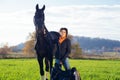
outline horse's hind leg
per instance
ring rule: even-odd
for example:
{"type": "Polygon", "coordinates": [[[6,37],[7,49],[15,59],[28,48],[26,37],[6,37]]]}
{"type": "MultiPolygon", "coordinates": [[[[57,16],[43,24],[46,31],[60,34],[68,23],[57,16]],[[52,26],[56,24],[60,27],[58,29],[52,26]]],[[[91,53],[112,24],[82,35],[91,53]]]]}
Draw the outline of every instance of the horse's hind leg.
{"type": "Polygon", "coordinates": [[[50,66],[49,61],[46,57],[45,59],[45,63],[46,67],[45,65],[46,75],[46,80],[48,80],[49,68],[49,64],[50,66]]]}
{"type": "Polygon", "coordinates": [[[45,80],[44,73],[44,69],[43,62],[43,58],[39,57],[38,58],[37,57],[40,68],[41,80],[45,80]]]}

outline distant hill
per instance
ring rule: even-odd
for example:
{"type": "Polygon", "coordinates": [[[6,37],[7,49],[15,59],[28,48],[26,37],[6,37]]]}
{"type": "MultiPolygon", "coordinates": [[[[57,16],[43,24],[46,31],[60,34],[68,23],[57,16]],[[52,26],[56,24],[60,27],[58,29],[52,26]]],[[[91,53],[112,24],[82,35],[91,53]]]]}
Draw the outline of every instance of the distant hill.
{"type": "MultiPolygon", "coordinates": [[[[84,37],[74,36],[72,40],[72,43],[77,43],[75,42],[79,43],[80,47],[84,50],[102,50],[100,49],[112,50],[117,47],[120,48],[120,41],[106,39],[96,38],[84,37]]],[[[23,43],[21,43],[12,48],[14,51],[21,51],[23,49],[25,44],[23,43]]]]}
{"type": "Polygon", "coordinates": [[[84,37],[80,37],[77,36],[73,37],[73,42],[78,42],[79,43],[81,48],[85,50],[85,49],[88,50],[92,50],[90,49],[94,50],[93,49],[97,50],[105,48],[106,49],[112,49],[116,47],[119,47],[120,49],[120,41],[114,40],[105,39],[97,38],[84,37]]]}
{"type": "Polygon", "coordinates": [[[12,51],[17,52],[22,51],[24,47],[25,44],[23,43],[21,43],[15,46],[13,46],[11,47],[12,51]]]}

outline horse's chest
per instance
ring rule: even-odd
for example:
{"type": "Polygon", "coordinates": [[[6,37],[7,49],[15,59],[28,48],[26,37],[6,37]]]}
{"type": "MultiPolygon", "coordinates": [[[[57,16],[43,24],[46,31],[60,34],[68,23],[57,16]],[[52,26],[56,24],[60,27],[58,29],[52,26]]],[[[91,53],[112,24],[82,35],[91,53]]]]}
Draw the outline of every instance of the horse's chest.
{"type": "Polygon", "coordinates": [[[44,39],[40,39],[42,40],[37,41],[36,46],[35,45],[36,49],[37,49],[41,51],[45,51],[47,48],[48,47],[47,44],[44,39]]]}

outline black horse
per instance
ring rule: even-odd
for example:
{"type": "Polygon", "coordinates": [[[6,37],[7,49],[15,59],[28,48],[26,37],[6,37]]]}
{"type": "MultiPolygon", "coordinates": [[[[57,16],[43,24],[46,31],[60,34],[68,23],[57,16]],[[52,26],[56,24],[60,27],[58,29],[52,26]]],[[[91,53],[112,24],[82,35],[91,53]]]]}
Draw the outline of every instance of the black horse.
{"type": "Polygon", "coordinates": [[[58,51],[59,46],[57,45],[59,45],[58,42],[59,36],[60,36],[58,32],[49,32],[45,26],[45,22],[44,24],[45,19],[44,12],[45,8],[45,4],[40,10],[38,5],[37,3],[36,8],[36,10],[34,18],[34,22],[36,31],[36,41],[35,48],[37,56],[37,58],[40,68],[40,73],[42,77],[45,75],[44,72],[43,59],[45,59],[45,69],[48,73],[49,70],[51,72],[52,67],[53,63],[53,54],[57,51],[58,51]]]}

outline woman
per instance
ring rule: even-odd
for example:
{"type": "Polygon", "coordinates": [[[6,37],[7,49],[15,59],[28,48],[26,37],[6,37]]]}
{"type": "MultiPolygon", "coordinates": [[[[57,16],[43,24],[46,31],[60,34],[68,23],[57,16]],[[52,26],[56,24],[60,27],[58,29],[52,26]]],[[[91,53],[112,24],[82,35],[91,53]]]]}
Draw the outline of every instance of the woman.
{"type": "Polygon", "coordinates": [[[55,56],[56,60],[55,62],[58,64],[62,64],[64,66],[65,70],[69,70],[70,68],[69,60],[68,59],[68,55],[70,54],[71,50],[71,43],[69,39],[67,38],[68,34],[68,29],[66,28],[61,28],[60,31],[59,44],[59,49],[60,47],[59,51],[59,55],[57,52],[55,56]]]}

